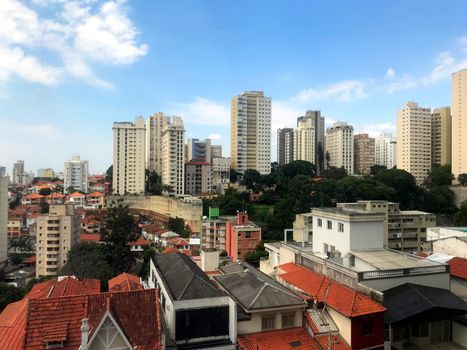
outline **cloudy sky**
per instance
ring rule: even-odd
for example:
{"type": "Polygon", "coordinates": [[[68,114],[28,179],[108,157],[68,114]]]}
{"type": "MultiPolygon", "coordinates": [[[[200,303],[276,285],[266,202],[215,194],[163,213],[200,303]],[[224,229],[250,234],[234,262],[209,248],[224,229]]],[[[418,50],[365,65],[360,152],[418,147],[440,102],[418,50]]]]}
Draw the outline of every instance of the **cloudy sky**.
{"type": "Polygon", "coordinates": [[[237,1],[191,0],[108,0],[0,0],[0,164],[10,168],[15,160],[24,158],[27,171],[50,166],[60,172],[65,160],[76,154],[90,161],[91,172],[102,172],[110,165],[112,157],[112,123],[159,111],[184,117],[187,137],[214,138],[229,153],[230,98],[246,90],[262,90],[273,99],[272,141],[277,128],[295,125],[296,118],[308,109],[320,109],[329,122],[340,120],[352,123],[358,132],[368,132],[374,135],[384,131],[395,131],[395,114],[405,101],[416,101],[427,108],[450,105],[450,73],[467,67],[467,2],[463,1],[317,1],[241,0],[237,1]]]}

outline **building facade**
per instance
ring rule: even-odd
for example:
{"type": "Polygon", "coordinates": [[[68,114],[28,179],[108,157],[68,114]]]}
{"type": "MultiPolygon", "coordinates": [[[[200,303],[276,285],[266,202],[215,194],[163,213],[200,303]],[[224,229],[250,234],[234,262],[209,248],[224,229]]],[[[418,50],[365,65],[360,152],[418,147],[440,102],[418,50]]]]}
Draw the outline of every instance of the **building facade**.
{"type": "Polygon", "coordinates": [[[294,160],[294,129],[290,128],[277,129],[277,161],[279,165],[284,165],[289,163],[294,160]]]}
{"type": "Polygon", "coordinates": [[[212,171],[212,167],[211,163],[201,160],[192,160],[185,164],[185,193],[196,196],[213,192],[212,171]]]}
{"type": "Polygon", "coordinates": [[[420,107],[416,102],[407,102],[403,108],[397,113],[397,133],[398,137],[397,148],[397,168],[407,171],[415,177],[417,184],[423,184],[431,169],[431,108],[420,107]]]}
{"type": "Polygon", "coordinates": [[[80,230],[80,216],[75,213],[75,209],[73,204],[66,204],[62,205],[50,205],[49,214],[39,216],[37,220],[36,245],[36,277],[49,276],[53,276],[57,275],[58,271],[63,268],[67,261],[67,255],[72,246],[78,242],[80,230]]]}
{"type": "Polygon", "coordinates": [[[7,259],[8,243],[7,237],[8,235],[8,178],[0,175],[0,263],[5,261],[7,259]]]}
{"type": "Polygon", "coordinates": [[[371,167],[375,165],[375,138],[370,138],[368,134],[358,134],[354,136],[354,170],[355,174],[362,175],[370,175],[371,171],[371,167]]]}
{"type": "Polygon", "coordinates": [[[12,181],[15,184],[26,185],[28,181],[27,182],[28,176],[26,172],[25,173],[24,160],[18,160],[17,162],[13,164],[12,181]]]}
{"type": "Polygon", "coordinates": [[[243,259],[246,254],[250,252],[254,252],[261,240],[261,228],[249,220],[247,212],[238,212],[236,217],[229,218],[226,227],[226,250],[228,255],[235,261],[243,259]]]}
{"type": "Polygon", "coordinates": [[[137,117],[134,123],[130,122],[116,122],[113,126],[113,193],[123,195],[128,193],[133,194],[144,194],[145,188],[145,138],[146,136],[145,121],[143,117],[137,117]]]}
{"type": "Polygon", "coordinates": [[[329,154],[329,166],[340,168],[343,167],[349,175],[353,175],[354,171],[354,140],[353,133],[354,129],[353,126],[345,122],[337,122],[327,129],[326,145],[326,153],[329,154]]]}
{"type": "Polygon", "coordinates": [[[260,91],[249,91],[234,97],[231,102],[231,158],[232,168],[238,172],[243,174],[248,169],[256,170],[261,174],[270,174],[271,153],[271,97],[264,97],[264,92],[260,91]]]}
{"type": "Polygon", "coordinates": [[[386,166],[387,169],[390,169],[396,166],[397,162],[397,142],[395,138],[389,133],[385,133],[378,136],[375,140],[375,164],[377,165],[386,166]]]}
{"type": "Polygon", "coordinates": [[[216,157],[212,159],[212,185],[213,189],[218,193],[223,193],[225,189],[227,189],[230,183],[230,158],[216,157]]]}
{"type": "Polygon", "coordinates": [[[188,162],[192,160],[202,160],[206,162],[211,162],[212,157],[211,146],[211,139],[200,140],[193,138],[188,138],[187,143],[187,148],[186,161],[188,162]]]}
{"type": "Polygon", "coordinates": [[[451,134],[452,130],[451,115],[451,111],[450,107],[446,107],[442,108],[437,108],[432,111],[432,139],[431,137],[432,156],[431,163],[441,165],[451,164],[451,155],[452,141],[451,134]]]}
{"type": "Polygon", "coordinates": [[[147,122],[146,137],[146,168],[150,171],[154,171],[160,175],[162,174],[162,133],[164,129],[170,121],[169,117],[164,115],[161,111],[148,118],[147,122]]]}
{"type": "Polygon", "coordinates": [[[87,193],[88,191],[88,178],[89,174],[88,169],[88,160],[81,160],[79,156],[73,156],[71,160],[65,161],[64,166],[64,192],[69,193],[73,192],[69,190],[71,187],[73,191],[81,191],[87,193]]]}
{"type": "Polygon", "coordinates": [[[297,128],[295,129],[294,150],[294,160],[304,160],[314,164],[319,168],[320,158],[320,152],[322,152],[321,156],[324,161],[325,139],[325,120],[320,111],[312,111],[308,110],[304,116],[297,118],[297,128]]]}
{"type": "Polygon", "coordinates": [[[463,70],[453,73],[452,78],[452,101],[451,105],[452,121],[452,172],[456,179],[460,173],[467,173],[467,154],[465,151],[467,148],[467,69],[463,69],[463,70]]]}
{"type": "Polygon", "coordinates": [[[211,155],[212,159],[211,160],[214,158],[222,158],[222,146],[220,145],[211,145],[211,155]]]}
{"type": "Polygon", "coordinates": [[[162,184],[170,186],[175,194],[182,195],[185,191],[185,172],[184,161],[185,157],[184,134],[185,132],[182,118],[178,116],[174,116],[166,125],[162,132],[162,184]]]}

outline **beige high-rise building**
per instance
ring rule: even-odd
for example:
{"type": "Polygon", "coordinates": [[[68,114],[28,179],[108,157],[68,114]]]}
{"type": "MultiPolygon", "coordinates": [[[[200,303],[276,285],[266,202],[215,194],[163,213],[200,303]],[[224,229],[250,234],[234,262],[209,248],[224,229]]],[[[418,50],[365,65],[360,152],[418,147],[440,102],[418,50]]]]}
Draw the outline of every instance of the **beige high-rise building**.
{"type": "Polygon", "coordinates": [[[144,194],[145,188],[145,142],[146,136],[145,121],[143,117],[137,117],[134,123],[130,122],[117,122],[113,124],[113,193],[121,195],[128,194],[144,194]]]}
{"type": "Polygon", "coordinates": [[[458,174],[467,173],[467,91],[467,69],[462,70],[457,72],[452,75],[452,103],[451,107],[452,119],[452,172],[457,180],[458,174]]]}
{"type": "Polygon", "coordinates": [[[185,132],[182,118],[178,116],[174,116],[167,124],[162,131],[162,184],[171,186],[174,193],[180,195],[184,194],[185,176],[185,169],[184,164],[185,156],[184,133],[185,132]]]}
{"type": "Polygon", "coordinates": [[[7,259],[8,241],[7,242],[8,232],[8,177],[0,176],[0,264],[7,259]]]}
{"type": "Polygon", "coordinates": [[[147,135],[146,138],[146,168],[150,171],[156,171],[160,176],[162,173],[162,133],[164,129],[170,121],[170,117],[166,116],[161,112],[158,112],[148,118],[146,128],[147,135]]]}
{"type": "Polygon", "coordinates": [[[199,196],[204,194],[213,193],[213,185],[212,164],[203,160],[192,160],[185,164],[185,176],[186,180],[185,187],[186,194],[189,194],[195,196],[199,196]]]}
{"type": "Polygon", "coordinates": [[[415,177],[417,184],[422,184],[428,175],[431,169],[431,108],[418,107],[418,103],[412,102],[407,102],[404,107],[398,112],[397,119],[397,133],[398,137],[397,148],[397,168],[404,170],[410,173],[415,177]]]}
{"type": "Polygon", "coordinates": [[[385,133],[378,136],[375,140],[375,164],[388,167],[386,169],[392,169],[397,163],[397,142],[395,138],[389,133],[385,133]]]}
{"type": "Polygon", "coordinates": [[[345,122],[337,122],[327,129],[326,146],[326,152],[329,154],[330,160],[328,165],[339,168],[343,167],[349,175],[353,175],[354,171],[354,147],[353,126],[345,122]]]}
{"type": "Polygon", "coordinates": [[[354,136],[354,170],[355,174],[362,175],[370,175],[371,171],[371,167],[375,165],[375,138],[370,138],[368,134],[358,134],[354,136]]]}
{"type": "Polygon", "coordinates": [[[73,204],[63,204],[61,205],[51,205],[49,209],[49,214],[41,215],[37,218],[36,229],[36,277],[49,276],[55,276],[63,268],[67,261],[67,254],[73,245],[79,241],[80,223],[80,216],[75,211],[73,204]]]}
{"type": "MultiPolygon", "coordinates": [[[[323,153],[325,148],[325,118],[321,116],[321,112],[308,110],[304,116],[297,118],[297,127],[294,133],[294,160],[304,160],[314,164],[319,169],[319,154],[320,146],[323,153]]],[[[323,158],[324,160],[324,153],[323,158]]]]}
{"type": "Polygon", "coordinates": [[[431,144],[432,150],[431,159],[431,163],[441,165],[451,164],[451,153],[452,141],[451,134],[452,130],[451,119],[451,111],[450,107],[446,107],[442,108],[433,109],[432,116],[432,140],[431,144]]]}
{"type": "Polygon", "coordinates": [[[73,156],[71,160],[65,161],[64,166],[64,189],[67,194],[74,191],[80,191],[88,193],[88,178],[89,174],[88,169],[88,160],[81,160],[79,156],[73,156]]]}
{"type": "Polygon", "coordinates": [[[257,170],[261,174],[269,174],[271,170],[271,97],[264,97],[264,92],[260,91],[249,91],[234,97],[231,102],[231,160],[232,168],[238,172],[243,173],[249,169],[257,170]]]}

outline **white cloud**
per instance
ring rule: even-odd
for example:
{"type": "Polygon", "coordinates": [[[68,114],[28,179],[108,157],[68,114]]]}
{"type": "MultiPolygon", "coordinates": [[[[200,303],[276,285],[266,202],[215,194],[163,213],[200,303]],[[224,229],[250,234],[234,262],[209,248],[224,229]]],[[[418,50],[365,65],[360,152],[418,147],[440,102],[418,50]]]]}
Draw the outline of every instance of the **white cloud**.
{"type": "Polygon", "coordinates": [[[226,126],[230,125],[230,110],[227,105],[204,98],[200,97],[196,97],[195,100],[189,103],[175,103],[173,109],[168,113],[181,115],[185,123],[191,123],[201,125],[221,125],[226,126]]]}
{"type": "Polygon", "coordinates": [[[361,126],[357,126],[355,132],[356,134],[365,133],[369,134],[370,137],[376,137],[383,133],[391,133],[395,136],[396,129],[396,125],[388,122],[384,123],[372,124],[369,124],[361,126]]]}
{"type": "Polygon", "coordinates": [[[148,53],[147,44],[137,44],[138,31],[128,16],[125,7],[126,0],[108,0],[100,4],[94,0],[34,0],[28,6],[26,2],[17,0],[0,0],[0,81],[6,81],[13,75],[29,81],[49,85],[59,83],[64,77],[69,76],[80,79],[89,84],[108,89],[114,88],[112,84],[96,76],[90,65],[93,61],[113,65],[132,64],[148,53]],[[51,57],[59,57],[59,62],[49,63],[41,61],[40,56],[42,52],[52,53],[51,57]],[[50,16],[40,16],[33,6],[49,6],[45,12],[50,16]]]}
{"type": "Polygon", "coordinates": [[[218,133],[211,133],[208,137],[209,139],[214,140],[221,140],[222,138],[222,136],[218,133]]]}
{"type": "Polygon", "coordinates": [[[367,83],[368,82],[356,80],[348,80],[325,86],[326,87],[313,88],[301,91],[296,95],[295,99],[302,102],[316,101],[333,99],[344,102],[348,102],[353,100],[367,97],[368,95],[366,91],[367,83]]]}
{"type": "Polygon", "coordinates": [[[405,75],[400,78],[394,79],[392,79],[390,83],[383,83],[382,85],[378,86],[377,86],[375,90],[382,90],[388,93],[389,94],[391,94],[398,91],[414,88],[419,85],[418,81],[411,77],[407,75],[405,75]]]}
{"type": "Polygon", "coordinates": [[[291,127],[296,127],[296,121],[298,117],[304,114],[304,111],[296,107],[292,103],[285,101],[276,101],[272,100],[271,115],[272,113],[271,127],[274,131],[280,128],[291,127]]]}
{"type": "Polygon", "coordinates": [[[393,68],[389,68],[386,73],[386,77],[392,79],[390,78],[394,78],[396,74],[395,70],[393,68]]]}
{"type": "Polygon", "coordinates": [[[427,85],[431,85],[435,84],[439,81],[450,77],[452,73],[467,67],[467,58],[460,59],[456,59],[448,50],[439,54],[436,60],[436,64],[432,71],[426,76],[421,80],[423,84],[427,85]]]}

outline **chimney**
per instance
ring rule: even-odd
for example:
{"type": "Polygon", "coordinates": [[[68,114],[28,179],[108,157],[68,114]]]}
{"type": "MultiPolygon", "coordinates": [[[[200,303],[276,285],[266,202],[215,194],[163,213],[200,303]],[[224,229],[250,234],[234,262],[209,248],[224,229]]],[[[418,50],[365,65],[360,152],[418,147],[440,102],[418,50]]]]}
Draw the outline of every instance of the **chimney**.
{"type": "Polygon", "coordinates": [[[84,318],[83,320],[82,318],[81,331],[81,345],[80,349],[87,349],[87,347],[89,339],[88,339],[90,327],[89,324],[89,320],[88,318],[84,318]]]}

